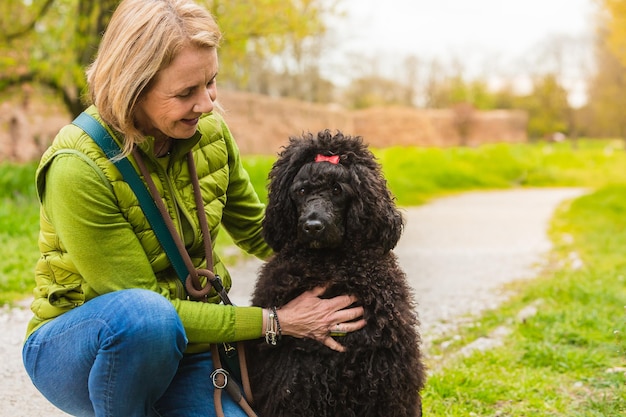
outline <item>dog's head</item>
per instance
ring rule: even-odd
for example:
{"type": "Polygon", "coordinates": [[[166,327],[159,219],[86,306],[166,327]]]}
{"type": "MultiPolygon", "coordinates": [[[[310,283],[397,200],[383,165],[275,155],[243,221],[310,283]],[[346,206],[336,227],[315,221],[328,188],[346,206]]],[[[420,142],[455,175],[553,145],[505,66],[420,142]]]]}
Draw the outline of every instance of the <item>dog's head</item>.
{"type": "Polygon", "coordinates": [[[403,220],[386,185],[380,166],[360,137],[344,136],[340,131],[333,136],[328,129],[315,135],[309,134],[299,138],[290,138],[289,144],[283,149],[269,174],[269,186],[268,203],[264,225],[264,237],[274,250],[278,251],[288,244],[302,245],[313,249],[378,247],[386,252],[396,246],[401,234],[403,220]]]}

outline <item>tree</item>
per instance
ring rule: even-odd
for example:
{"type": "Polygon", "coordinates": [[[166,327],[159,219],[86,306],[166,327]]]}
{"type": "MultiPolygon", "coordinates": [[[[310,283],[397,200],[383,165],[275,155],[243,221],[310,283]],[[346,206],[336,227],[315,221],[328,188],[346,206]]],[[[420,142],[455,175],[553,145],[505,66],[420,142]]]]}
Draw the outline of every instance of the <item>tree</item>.
{"type": "Polygon", "coordinates": [[[350,82],[342,91],[342,101],[349,107],[355,109],[362,109],[377,106],[412,106],[411,100],[415,87],[411,82],[414,78],[407,78],[410,68],[401,68],[408,72],[392,79],[384,74],[381,68],[381,57],[377,55],[368,57],[362,54],[355,54],[347,57],[346,61],[350,63],[352,69],[350,82]]]}
{"type": "Polygon", "coordinates": [[[597,69],[590,81],[588,90],[589,102],[586,108],[588,116],[588,133],[595,136],[616,136],[626,139],[626,119],[623,114],[626,107],[626,67],[614,54],[600,31],[596,45],[596,57],[597,69]]]}
{"type": "MultiPolygon", "coordinates": [[[[2,0],[0,20],[0,57],[0,88],[25,82],[38,82],[50,87],[61,96],[65,104],[72,114],[77,115],[83,108],[81,97],[86,85],[84,69],[91,62],[99,44],[100,38],[119,0],[10,0],[2,0]]],[[[222,30],[224,37],[220,53],[220,80],[234,84],[245,77],[254,67],[240,67],[247,55],[253,53],[262,57],[279,53],[285,49],[287,36],[294,43],[301,42],[309,37],[318,35],[326,30],[322,17],[327,13],[332,13],[339,0],[197,0],[206,5],[216,18],[222,30]]]]}
{"type": "Polygon", "coordinates": [[[0,52],[7,58],[0,62],[0,88],[26,82],[35,82],[48,86],[60,96],[70,112],[76,115],[82,109],[81,96],[85,86],[84,67],[90,63],[97,48],[100,35],[103,31],[118,0],[32,0],[30,4],[21,0],[4,0],[3,7],[5,12],[0,17],[0,25],[4,30],[5,37],[0,38],[0,52]]]}
{"type": "Polygon", "coordinates": [[[517,100],[517,95],[512,81],[508,81],[498,88],[494,93],[494,109],[512,109],[516,108],[517,100]]]}
{"type": "Polygon", "coordinates": [[[371,75],[354,79],[347,88],[344,93],[344,100],[349,107],[356,109],[361,109],[378,106],[405,106],[406,88],[403,84],[390,80],[379,75],[371,75]]]}
{"type": "Polygon", "coordinates": [[[557,74],[546,74],[536,78],[531,94],[522,99],[519,104],[522,109],[527,110],[529,115],[528,131],[530,138],[541,138],[559,132],[564,133],[568,133],[569,112],[570,108],[567,98],[567,92],[559,82],[557,74]]]}
{"type": "Polygon", "coordinates": [[[308,66],[306,61],[312,54],[316,58],[320,55],[319,46],[322,42],[315,42],[326,34],[327,30],[326,22],[328,17],[339,15],[338,7],[342,0],[204,0],[224,31],[224,39],[220,53],[221,74],[219,79],[226,81],[230,87],[239,88],[248,86],[251,74],[256,71],[259,60],[268,60],[281,63],[277,66],[271,64],[265,67],[268,71],[293,74],[308,66]]]}
{"type": "Polygon", "coordinates": [[[4,41],[19,38],[35,28],[37,21],[46,14],[54,2],[54,0],[43,0],[28,2],[16,0],[5,0],[0,6],[0,36],[4,41]]]}
{"type": "MultiPolygon", "coordinates": [[[[318,19],[309,20],[306,26],[293,28],[285,33],[281,40],[281,52],[273,55],[269,61],[269,69],[280,76],[275,78],[277,90],[281,96],[286,96],[310,102],[327,102],[332,101],[333,90],[331,83],[323,78],[321,71],[321,66],[324,62],[323,56],[326,49],[331,47],[331,40],[328,35],[324,21],[336,13],[338,1],[314,1],[308,0],[294,4],[296,14],[303,16],[318,15],[318,19]]],[[[248,54],[249,59],[258,59],[259,53],[248,54]]],[[[252,66],[246,74],[252,74],[256,73],[256,67],[252,66]]]]}
{"type": "Polygon", "coordinates": [[[441,108],[448,108],[460,104],[468,104],[475,109],[482,110],[489,110],[497,108],[498,97],[498,93],[490,90],[485,80],[479,78],[468,81],[461,75],[455,75],[447,77],[441,77],[437,81],[433,78],[429,89],[430,99],[429,101],[430,107],[441,108]]]}
{"type": "Polygon", "coordinates": [[[404,104],[408,106],[415,106],[415,105],[419,98],[419,84],[420,68],[421,64],[419,59],[415,55],[410,55],[403,59],[401,67],[401,73],[400,78],[406,87],[404,94],[404,104]]]}
{"type": "Polygon", "coordinates": [[[622,0],[601,0],[601,4],[606,12],[605,19],[608,32],[605,34],[608,45],[611,51],[620,62],[626,67],[626,3],[622,0]]]}

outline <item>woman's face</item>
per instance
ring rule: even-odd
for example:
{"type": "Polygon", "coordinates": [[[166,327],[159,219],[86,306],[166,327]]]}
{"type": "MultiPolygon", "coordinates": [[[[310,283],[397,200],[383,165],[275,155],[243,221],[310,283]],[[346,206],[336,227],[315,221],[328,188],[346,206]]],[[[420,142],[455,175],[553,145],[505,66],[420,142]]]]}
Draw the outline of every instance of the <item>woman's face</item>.
{"type": "Polygon", "coordinates": [[[217,95],[216,79],[218,68],[218,61],[216,48],[204,48],[188,45],[182,49],[169,66],[159,71],[148,90],[144,93],[138,102],[135,120],[138,128],[143,134],[153,136],[158,140],[170,138],[179,139],[187,139],[195,134],[200,114],[212,112],[217,95]]]}

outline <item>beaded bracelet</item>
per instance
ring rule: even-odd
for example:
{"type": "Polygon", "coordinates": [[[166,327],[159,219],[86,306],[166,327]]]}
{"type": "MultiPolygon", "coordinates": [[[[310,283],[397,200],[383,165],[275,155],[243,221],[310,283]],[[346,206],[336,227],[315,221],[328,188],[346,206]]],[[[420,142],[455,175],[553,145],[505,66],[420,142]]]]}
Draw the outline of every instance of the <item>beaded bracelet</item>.
{"type": "Polygon", "coordinates": [[[278,318],[277,309],[274,305],[272,308],[272,312],[274,313],[274,319],[276,323],[277,337],[277,341],[281,341],[280,340],[282,336],[282,331],[280,323],[278,318]]]}

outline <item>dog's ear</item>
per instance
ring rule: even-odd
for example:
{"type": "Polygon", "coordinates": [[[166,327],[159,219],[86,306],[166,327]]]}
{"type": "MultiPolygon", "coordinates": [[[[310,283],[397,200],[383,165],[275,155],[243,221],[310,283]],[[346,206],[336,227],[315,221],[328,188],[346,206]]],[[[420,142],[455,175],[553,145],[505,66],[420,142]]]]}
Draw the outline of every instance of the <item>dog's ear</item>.
{"type": "Polygon", "coordinates": [[[302,166],[310,157],[307,151],[307,142],[312,140],[312,135],[301,138],[290,138],[289,145],[285,147],[272,167],[268,176],[268,203],[263,224],[263,237],[275,252],[282,249],[287,242],[295,240],[292,234],[297,230],[297,212],[289,194],[292,182],[302,166]]]}
{"type": "Polygon", "coordinates": [[[402,216],[395,204],[394,198],[388,188],[379,166],[374,161],[374,164],[355,164],[350,166],[353,186],[357,194],[350,207],[347,218],[348,235],[360,235],[365,246],[380,247],[386,252],[394,248],[397,244],[401,236],[404,223],[402,216]]]}

